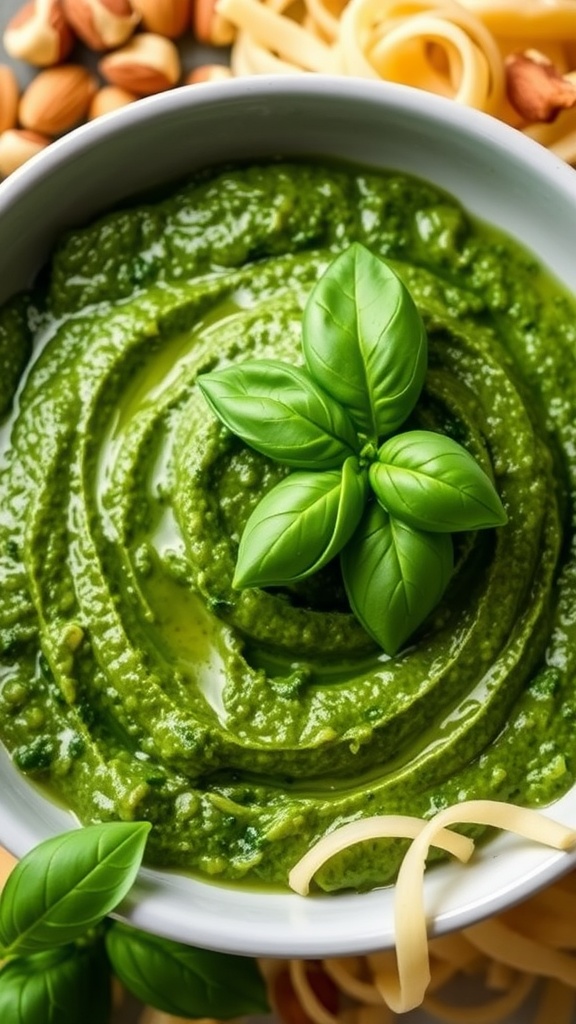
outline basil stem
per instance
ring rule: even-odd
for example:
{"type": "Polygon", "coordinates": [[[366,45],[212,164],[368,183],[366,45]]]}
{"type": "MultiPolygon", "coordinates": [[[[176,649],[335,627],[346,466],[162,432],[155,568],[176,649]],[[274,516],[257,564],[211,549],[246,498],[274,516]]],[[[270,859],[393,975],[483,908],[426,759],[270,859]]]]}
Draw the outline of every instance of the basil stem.
{"type": "Polygon", "coordinates": [[[124,986],[141,1001],[166,1013],[182,1017],[227,1019],[247,1014],[267,1013],[269,1009],[265,985],[255,960],[191,947],[141,931],[115,921],[107,932],[106,947],[113,970],[124,986]]]}
{"type": "Polygon", "coordinates": [[[341,563],[344,582],[349,601],[354,613],[367,631],[389,655],[394,655],[405,641],[426,618],[439,601],[450,579],[453,568],[453,550],[450,534],[434,533],[417,530],[391,517],[375,500],[367,506],[366,513],[355,535],[341,553],[341,563]]]}
{"type": "Polygon", "coordinates": [[[324,470],[337,468],[360,447],[350,418],[341,405],[315,384],[308,374],[303,370],[275,360],[250,360],[214,373],[199,376],[198,385],[214,412],[229,429],[262,454],[293,468],[324,470]]]}
{"type": "Polygon", "coordinates": [[[504,524],[507,517],[499,497],[490,479],[473,457],[459,444],[448,436],[427,431],[415,430],[400,434],[386,441],[378,451],[378,460],[369,467],[370,482],[380,502],[391,514],[417,529],[446,532],[480,529],[504,524]]]}
{"type": "Polygon", "coordinates": [[[1,956],[5,957],[39,952],[72,942],[101,921],[124,897],[133,885],[141,862],[150,825],[146,822],[107,822],[73,830],[44,841],[23,857],[12,871],[0,896],[0,932],[1,956]]]}
{"type": "Polygon", "coordinates": [[[303,326],[303,346],[306,364],[313,378],[347,409],[360,432],[375,441],[397,430],[414,408],[424,382],[427,364],[427,342],[425,328],[411,295],[395,272],[385,263],[360,244],[354,243],[332,262],[313,290],[304,311],[303,326]]]}
{"type": "Polygon", "coordinates": [[[367,473],[361,470],[357,458],[348,458],[341,471],[311,472],[293,472],[265,494],[248,519],[240,542],[234,583],[234,587],[275,586],[284,585],[311,575],[336,556],[351,537],[361,518],[368,491],[367,473]]]}

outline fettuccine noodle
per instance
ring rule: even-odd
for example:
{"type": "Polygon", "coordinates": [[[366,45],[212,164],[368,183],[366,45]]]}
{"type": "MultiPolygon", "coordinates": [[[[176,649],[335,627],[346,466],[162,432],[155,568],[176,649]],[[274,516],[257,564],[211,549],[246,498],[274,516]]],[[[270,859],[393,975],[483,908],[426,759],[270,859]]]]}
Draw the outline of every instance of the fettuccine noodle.
{"type": "MultiPolygon", "coordinates": [[[[290,875],[291,887],[305,897],[315,873],[327,860],[354,843],[386,837],[406,837],[412,840],[402,862],[395,888],[395,950],[359,956],[328,958],[321,961],[260,959],[260,968],[268,986],[271,1005],[285,1024],[394,1024],[405,1013],[420,1006],[445,1024],[498,1024],[523,1005],[531,993],[536,999],[532,1024],[572,1024],[576,1010],[576,870],[526,902],[498,916],[446,936],[428,939],[423,887],[426,859],[431,846],[439,846],[466,863],[473,852],[473,842],[450,827],[457,824],[475,824],[498,828],[563,851],[576,848],[576,832],[536,811],[497,801],[481,800],[466,802],[443,809],[429,821],[396,815],[372,817],[344,825],[319,841],[295,866],[290,875]],[[459,1003],[442,995],[446,985],[461,982],[478,989],[479,1001],[459,1003]]],[[[140,1024],[180,1024],[181,1020],[147,1010],[140,1024]]]]}
{"type": "Polygon", "coordinates": [[[568,162],[576,163],[576,68],[576,3],[572,0],[347,0],[217,0],[217,12],[237,30],[230,59],[233,75],[331,73],[400,83],[432,92],[491,114],[529,135],[568,162]],[[518,70],[518,56],[528,57],[528,75],[518,70]]]}

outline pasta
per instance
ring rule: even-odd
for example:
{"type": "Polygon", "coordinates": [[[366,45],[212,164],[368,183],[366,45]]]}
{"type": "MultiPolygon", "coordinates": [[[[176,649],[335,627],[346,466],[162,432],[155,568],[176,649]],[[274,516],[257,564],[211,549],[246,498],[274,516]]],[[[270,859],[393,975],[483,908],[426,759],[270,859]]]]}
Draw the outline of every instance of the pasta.
{"type": "MultiPolygon", "coordinates": [[[[269,989],[271,1004],[284,1024],[394,1024],[405,1013],[421,1005],[430,1015],[447,1024],[499,1024],[533,996],[534,1006],[532,1024],[572,1024],[576,1010],[576,870],[519,906],[459,932],[428,940],[423,895],[423,878],[429,846],[438,845],[466,863],[473,851],[473,842],[450,828],[463,823],[496,827],[561,850],[576,848],[576,832],[537,812],[501,802],[483,800],[465,802],[440,811],[428,822],[401,816],[379,816],[349,823],[320,840],[291,871],[290,884],[304,896],[314,875],[324,862],[351,844],[375,838],[404,836],[412,840],[401,866],[395,890],[395,920],[396,950],[320,961],[263,959],[258,962],[269,989]],[[465,980],[467,998],[459,1002],[445,996],[446,987],[465,980]],[[478,1000],[469,1002],[470,988],[477,990],[478,1000]]],[[[181,1024],[181,1020],[147,1010],[140,1024],[181,1024]]]]}
{"type": "Polygon", "coordinates": [[[525,132],[566,161],[576,164],[576,6],[572,0],[347,0],[217,0],[217,12],[237,30],[231,53],[231,70],[234,75],[268,74],[331,73],[402,83],[441,95],[488,113],[525,132]]]}

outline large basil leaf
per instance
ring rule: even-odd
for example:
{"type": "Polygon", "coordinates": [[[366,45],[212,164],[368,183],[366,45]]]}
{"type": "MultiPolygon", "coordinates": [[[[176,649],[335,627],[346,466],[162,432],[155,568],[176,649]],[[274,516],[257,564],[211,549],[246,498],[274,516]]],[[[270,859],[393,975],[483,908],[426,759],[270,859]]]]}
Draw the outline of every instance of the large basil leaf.
{"type": "Polygon", "coordinates": [[[234,584],[236,588],[283,585],[311,575],[336,556],[352,535],[361,518],[368,491],[367,473],[359,468],[358,460],[350,457],[341,469],[317,473],[298,471],[291,474],[266,493],[248,519],[239,546],[234,584]]]}
{"type": "Polygon", "coordinates": [[[111,1011],[111,981],[109,964],[101,943],[96,945],[79,948],[73,945],[61,946],[53,950],[9,961],[0,972],[0,1020],[5,1024],[108,1024],[111,1011]]]}
{"type": "Polygon", "coordinates": [[[431,533],[417,530],[391,517],[375,500],[367,506],[366,514],[357,532],[341,554],[342,573],[349,601],[354,613],[367,631],[389,655],[394,655],[405,641],[424,620],[440,599],[451,576],[453,565],[453,553],[451,536],[445,533],[431,533]]]}
{"type": "Polygon", "coordinates": [[[214,373],[199,376],[198,384],[214,412],[227,427],[257,451],[290,467],[323,470],[339,467],[358,447],[358,440],[350,418],[338,402],[316,385],[304,370],[276,360],[249,360],[214,373]]]}
{"type": "Polygon", "coordinates": [[[320,385],[346,407],[359,430],[372,440],[377,440],[397,430],[412,410],[423,386],[427,362],[427,340],[423,322],[410,294],[393,270],[361,245],[355,242],[330,265],[313,290],[305,308],[303,322],[303,343],[306,365],[320,385]]]}
{"type": "Polygon", "coordinates": [[[378,498],[391,515],[418,529],[445,532],[480,529],[504,524],[507,517],[499,497],[490,479],[471,455],[459,443],[444,435],[418,429],[397,435],[384,443],[378,452],[378,460],[370,466],[370,482],[378,498]]]}
{"type": "Polygon", "coordinates": [[[149,934],[119,923],[114,923],[108,932],[106,940],[107,950],[114,972],[127,989],[140,1000],[166,1013],[181,1017],[226,1019],[247,1014],[265,1013],[269,1011],[265,985],[255,960],[195,948],[149,934]]]}
{"type": "Polygon", "coordinates": [[[142,858],[150,825],[146,822],[108,822],[70,831],[42,842],[23,857],[10,874],[0,897],[0,940],[2,956],[34,953],[74,941],[99,922],[123,899],[133,884],[142,858]]]}

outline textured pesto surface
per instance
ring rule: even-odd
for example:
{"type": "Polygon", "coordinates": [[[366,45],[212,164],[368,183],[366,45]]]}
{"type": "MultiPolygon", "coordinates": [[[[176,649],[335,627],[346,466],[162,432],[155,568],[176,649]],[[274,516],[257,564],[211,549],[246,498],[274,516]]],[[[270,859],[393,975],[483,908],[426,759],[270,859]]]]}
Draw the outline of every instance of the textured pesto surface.
{"type": "MultiPolygon", "coordinates": [[[[576,748],[576,566],[573,538],[575,485],[576,318],[570,301],[514,243],[471,221],[455,202],[422,181],[356,169],[278,163],[205,174],[164,200],[114,213],[62,240],[39,294],[17,300],[0,313],[0,409],[5,409],[0,470],[0,732],[18,767],[51,788],[85,820],[148,818],[155,824],[148,850],[153,861],[222,879],[284,884],[289,868],[313,841],[335,825],[368,814],[402,811],[425,816],[453,800],[483,796],[541,805],[573,785],[576,748]],[[311,288],[333,256],[356,238],[392,263],[409,286],[428,326],[430,355],[427,383],[412,423],[446,432],[467,446],[493,476],[509,515],[507,527],[459,538],[457,570],[445,598],[408,648],[391,660],[379,652],[347,609],[336,566],[289,590],[234,592],[231,583],[239,535],[250,510],[283,470],[241,445],[214,419],[194,382],[198,373],[251,355],[299,360],[301,311],[311,288]]],[[[349,850],[324,868],[318,879],[326,889],[388,882],[394,877],[403,844],[391,842],[349,850]]]]}

